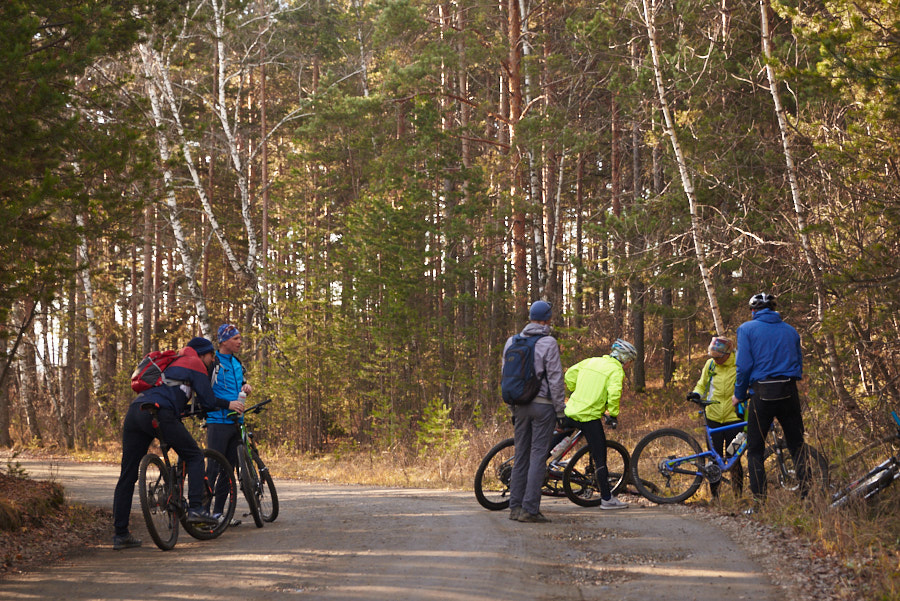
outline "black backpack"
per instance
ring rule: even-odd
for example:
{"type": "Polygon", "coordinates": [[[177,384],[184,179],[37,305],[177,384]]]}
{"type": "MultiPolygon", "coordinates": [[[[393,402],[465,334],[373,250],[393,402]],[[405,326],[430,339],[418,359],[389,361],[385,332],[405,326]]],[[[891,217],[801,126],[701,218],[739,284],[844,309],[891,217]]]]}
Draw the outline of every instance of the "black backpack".
{"type": "Polygon", "coordinates": [[[537,341],[542,335],[526,337],[521,335],[515,335],[512,342],[504,355],[504,363],[502,373],[501,388],[503,401],[511,405],[522,405],[530,403],[539,393],[541,380],[546,373],[539,375],[534,372],[534,349],[537,341]]]}

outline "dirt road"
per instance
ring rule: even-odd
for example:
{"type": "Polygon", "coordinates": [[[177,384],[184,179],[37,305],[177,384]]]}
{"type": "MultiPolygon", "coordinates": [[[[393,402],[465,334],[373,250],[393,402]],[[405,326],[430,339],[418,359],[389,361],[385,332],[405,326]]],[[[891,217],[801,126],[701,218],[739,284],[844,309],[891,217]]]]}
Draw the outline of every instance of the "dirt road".
{"type": "MultiPolygon", "coordinates": [[[[546,499],[542,508],[552,524],[524,524],[507,520],[508,513],[482,510],[470,492],[390,489],[312,484],[276,479],[281,507],[277,521],[257,530],[249,518],[214,541],[198,542],[182,532],[175,550],[165,553],[155,547],[144,529],[136,495],[132,529],[145,541],[142,548],[117,552],[108,547],[86,549],[83,555],[63,564],[0,582],[0,600],[107,600],[184,599],[218,601],[260,601],[294,599],[383,601],[584,600],[616,600],[718,601],[722,599],[772,601],[781,596],[761,569],[726,535],[710,524],[693,520],[669,508],[637,507],[611,513],[577,507],[564,499],[546,499]]],[[[19,460],[33,479],[54,478],[66,486],[69,500],[110,506],[118,469],[112,465],[19,460]]],[[[247,510],[241,498],[237,512],[247,510]]]]}

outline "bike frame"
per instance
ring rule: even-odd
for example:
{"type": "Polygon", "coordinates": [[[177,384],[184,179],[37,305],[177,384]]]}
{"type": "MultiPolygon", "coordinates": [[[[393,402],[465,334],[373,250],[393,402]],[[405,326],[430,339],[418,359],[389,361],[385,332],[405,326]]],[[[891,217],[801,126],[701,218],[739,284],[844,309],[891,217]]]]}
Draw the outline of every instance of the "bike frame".
{"type": "Polygon", "coordinates": [[[703,420],[708,450],[695,454],[666,460],[662,463],[674,473],[678,473],[706,477],[706,473],[702,470],[692,470],[678,469],[683,463],[690,463],[698,459],[707,460],[713,460],[722,472],[729,471],[743,455],[746,449],[746,445],[736,453],[726,460],[713,448],[712,434],[740,429],[747,425],[747,421],[741,421],[714,428],[710,428],[706,422],[703,408],[698,413],[703,420]]]}

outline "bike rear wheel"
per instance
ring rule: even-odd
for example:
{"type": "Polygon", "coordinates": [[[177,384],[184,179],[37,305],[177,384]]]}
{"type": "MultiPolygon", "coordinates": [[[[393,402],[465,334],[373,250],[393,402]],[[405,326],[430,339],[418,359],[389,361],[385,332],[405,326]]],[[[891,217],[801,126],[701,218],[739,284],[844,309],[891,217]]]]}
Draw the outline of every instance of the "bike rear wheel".
{"type": "MultiPolygon", "coordinates": [[[[211,513],[215,513],[218,506],[223,508],[216,524],[212,525],[189,523],[184,515],[181,519],[181,523],[187,533],[198,540],[209,540],[220,536],[229,526],[236,507],[237,489],[233,474],[233,468],[221,452],[209,449],[204,449],[204,477],[202,507],[211,513]]],[[[189,485],[186,480],[185,487],[189,485]]]]}
{"type": "Polygon", "coordinates": [[[260,480],[254,463],[249,459],[245,445],[242,444],[237,447],[240,481],[240,485],[249,507],[250,513],[253,518],[255,525],[259,528],[263,527],[264,523],[261,515],[259,501],[261,486],[260,480]]]}
{"type": "MultiPolygon", "coordinates": [[[[799,483],[796,472],[796,467],[793,457],[786,448],[778,449],[773,445],[769,445],[764,452],[764,461],[767,477],[770,483],[785,489],[794,491],[799,489],[799,483]]],[[[829,479],[829,468],[827,460],[822,453],[812,446],[804,443],[804,449],[807,455],[807,464],[809,472],[809,490],[827,490],[829,479]]]]}
{"type": "Polygon", "coordinates": [[[279,505],[278,498],[273,479],[267,467],[262,460],[255,448],[252,449],[253,460],[256,466],[261,482],[259,492],[259,501],[260,515],[264,522],[273,522],[277,518],[279,511],[279,505]]]}
{"type": "MultiPolygon", "coordinates": [[[[566,465],[563,474],[563,487],[567,497],[576,504],[586,507],[594,507],[600,505],[602,499],[596,476],[596,468],[588,445],[584,446],[575,453],[566,465]]],[[[624,489],[627,484],[630,466],[629,455],[624,446],[615,441],[607,440],[607,464],[609,485],[613,495],[617,494],[624,489]]]]}
{"type": "Polygon", "coordinates": [[[702,471],[705,458],[679,459],[703,453],[699,444],[692,436],[681,430],[668,428],[652,432],[643,438],[636,446],[631,458],[631,478],[638,491],[647,499],[659,504],[672,504],[682,502],[697,492],[703,480],[702,471]]]}
{"type": "Polygon", "coordinates": [[[483,507],[490,510],[503,510],[509,506],[509,499],[510,483],[514,458],[514,438],[509,438],[495,445],[484,457],[476,472],[474,483],[474,490],[476,498],[483,507]]]}
{"type": "Polygon", "coordinates": [[[163,550],[171,550],[175,546],[178,536],[177,504],[181,501],[175,498],[174,485],[168,468],[159,456],[152,454],[147,454],[142,459],[139,466],[138,480],[140,504],[148,532],[156,545],[163,550]]]}

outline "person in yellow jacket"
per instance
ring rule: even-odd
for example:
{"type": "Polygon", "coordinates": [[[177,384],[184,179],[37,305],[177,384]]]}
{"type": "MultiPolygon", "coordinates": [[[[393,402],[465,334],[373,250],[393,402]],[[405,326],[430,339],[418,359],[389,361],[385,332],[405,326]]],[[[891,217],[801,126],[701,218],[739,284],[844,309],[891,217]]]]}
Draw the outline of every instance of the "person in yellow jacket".
{"type": "MultiPolygon", "coordinates": [[[[688,395],[689,399],[706,399],[713,402],[705,408],[706,421],[710,428],[715,428],[741,421],[741,417],[736,412],[736,407],[732,405],[732,395],[736,378],[735,350],[733,341],[728,338],[716,336],[711,339],[708,349],[709,359],[702,369],[701,374],[693,391],[688,395]]],[[[724,457],[727,446],[741,430],[737,428],[711,434],[714,449],[724,457]]],[[[739,459],[732,468],[732,476],[733,488],[738,495],[742,493],[743,470],[739,459]]],[[[710,483],[710,489],[713,497],[717,498],[720,482],[710,483]]]]}
{"type": "Polygon", "coordinates": [[[585,359],[567,370],[565,376],[566,387],[571,393],[564,412],[585,435],[595,467],[597,483],[601,493],[601,510],[624,509],[629,506],[612,495],[608,479],[608,468],[606,462],[606,438],[602,420],[607,413],[606,424],[615,430],[624,380],[624,369],[637,355],[636,347],[621,339],[617,339],[613,344],[609,355],[585,359]]]}

